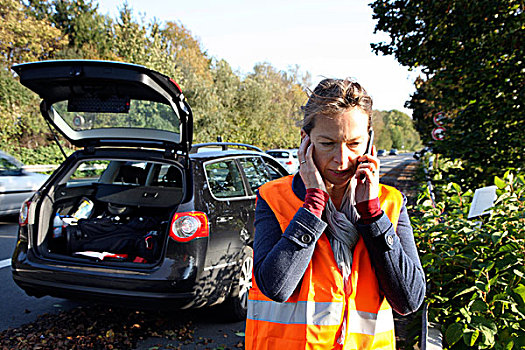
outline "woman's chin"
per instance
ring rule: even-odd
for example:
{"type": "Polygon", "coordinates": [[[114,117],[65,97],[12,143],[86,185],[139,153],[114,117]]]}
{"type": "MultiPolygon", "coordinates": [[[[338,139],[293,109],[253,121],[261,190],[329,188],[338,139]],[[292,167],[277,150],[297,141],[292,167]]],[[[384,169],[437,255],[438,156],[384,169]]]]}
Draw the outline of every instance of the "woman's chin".
{"type": "Polygon", "coordinates": [[[349,172],[336,174],[332,171],[329,175],[325,177],[325,181],[329,183],[330,185],[334,186],[339,187],[347,185],[350,180],[352,179],[353,175],[353,173],[349,172]]]}

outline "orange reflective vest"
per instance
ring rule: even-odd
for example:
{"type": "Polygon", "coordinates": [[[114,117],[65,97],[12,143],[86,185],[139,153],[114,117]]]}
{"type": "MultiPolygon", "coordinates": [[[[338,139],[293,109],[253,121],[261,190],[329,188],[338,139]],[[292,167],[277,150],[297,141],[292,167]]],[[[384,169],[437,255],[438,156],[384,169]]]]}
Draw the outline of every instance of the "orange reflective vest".
{"type": "MultiPolygon", "coordinates": [[[[305,272],[301,283],[290,298],[285,302],[281,303],[273,301],[262,294],[254,280],[249,294],[248,311],[245,335],[245,349],[291,350],[302,349],[395,349],[394,323],[391,308],[386,299],[381,293],[366,247],[361,236],[354,250],[350,281],[351,286],[345,293],[343,285],[343,277],[336,263],[328,238],[323,233],[317,242],[312,258],[305,272]],[[343,329],[345,330],[344,344],[339,344],[338,340],[343,329]],[[346,326],[342,327],[345,311],[347,322],[346,326]]],[[[303,203],[292,191],[292,175],[264,184],[258,192],[275,214],[283,232],[303,203]]],[[[393,224],[395,230],[403,201],[401,193],[393,187],[380,185],[380,198],[381,207],[393,224]]]]}

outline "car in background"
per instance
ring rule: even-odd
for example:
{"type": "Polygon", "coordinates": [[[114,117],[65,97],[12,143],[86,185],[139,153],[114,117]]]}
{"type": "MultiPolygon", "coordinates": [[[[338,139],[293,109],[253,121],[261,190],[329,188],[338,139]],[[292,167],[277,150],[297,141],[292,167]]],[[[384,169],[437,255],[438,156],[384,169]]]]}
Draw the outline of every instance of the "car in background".
{"type": "Polygon", "coordinates": [[[389,155],[398,155],[399,153],[397,149],[392,149],[389,151],[389,155]]]}
{"type": "Polygon", "coordinates": [[[49,177],[49,175],[25,171],[21,162],[7,153],[0,151],[0,216],[18,214],[23,203],[37,190],[38,190],[49,177]]]}
{"type": "Polygon", "coordinates": [[[381,149],[377,151],[377,156],[381,157],[386,155],[386,151],[385,149],[381,149]]]}
{"type": "Polygon", "coordinates": [[[45,184],[21,208],[16,248],[12,257],[12,278],[29,295],[40,297],[47,295],[70,299],[93,300],[111,303],[163,308],[195,308],[219,304],[227,310],[223,314],[230,319],[240,320],[246,318],[248,293],[252,278],[255,205],[257,188],[268,181],[288,174],[274,158],[252,146],[226,143],[192,145],[193,115],[179,86],[169,77],[142,66],[117,62],[78,60],[36,62],[16,65],[12,68],[20,77],[20,82],[41,96],[41,113],[45,119],[78,149],[62,163],[45,184]]]}
{"type": "Polygon", "coordinates": [[[297,153],[298,149],[272,149],[265,152],[273,157],[291,174],[293,174],[297,172],[299,168],[299,163],[297,153]]]}

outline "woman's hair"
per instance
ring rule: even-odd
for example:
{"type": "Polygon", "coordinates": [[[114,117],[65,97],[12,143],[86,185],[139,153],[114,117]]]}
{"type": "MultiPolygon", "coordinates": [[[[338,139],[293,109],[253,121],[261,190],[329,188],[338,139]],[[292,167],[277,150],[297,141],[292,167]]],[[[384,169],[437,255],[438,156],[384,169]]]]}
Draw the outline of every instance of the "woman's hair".
{"type": "Polygon", "coordinates": [[[325,79],[321,81],[310,95],[306,105],[302,107],[304,115],[303,120],[298,123],[301,128],[308,134],[314,129],[316,116],[335,117],[343,113],[352,108],[357,107],[368,115],[368,128],[371,128],[372,105],[373,103],[371,98],[360,84],[348,78],[344,79],[325,79]]]}

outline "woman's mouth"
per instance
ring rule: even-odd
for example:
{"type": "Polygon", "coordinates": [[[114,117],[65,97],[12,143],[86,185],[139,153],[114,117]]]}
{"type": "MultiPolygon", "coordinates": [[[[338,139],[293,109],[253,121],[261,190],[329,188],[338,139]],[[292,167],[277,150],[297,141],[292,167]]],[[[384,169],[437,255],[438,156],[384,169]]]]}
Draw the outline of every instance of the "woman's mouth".
{"type": "Polygon", "coordinates": [[[336,177],[344,177],[348,175],[350,171],[350,169],[345,169],[347,170],[330,170],[331,173],[336,177]]]}

